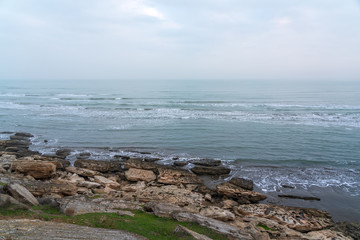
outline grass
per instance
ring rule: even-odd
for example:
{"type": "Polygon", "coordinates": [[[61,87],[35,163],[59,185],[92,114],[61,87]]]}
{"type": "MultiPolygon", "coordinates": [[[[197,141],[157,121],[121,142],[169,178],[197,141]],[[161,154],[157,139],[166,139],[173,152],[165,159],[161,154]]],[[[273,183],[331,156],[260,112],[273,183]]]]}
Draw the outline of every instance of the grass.
{"type": "Polygon", "coordinates": [[[6,186],[6,183],[0,182],[0,186],[4,186],[2,187],[6,186]]]}
{"type": "Polygon", "coordinates": [[[134,217],[126,216],[120,216],[115,213],[92,213],[74,216],[72,217],[61,213],[57,208],[44,205],[40,206],[32,207],[33,211],[18,209],[10,207],[6,209],[0,209],[0,218],[8,219],[9,218],[23,218],[38,219],[48,221],[52,221],[68,223],[92,227],[112,229],[123,230],[139,234],[149,239],[159,240],[164,239],[174,240],[176,239],[189,240],[194,238],[187,236],[182,236],[173,233],[177,225],[182,225],[198,233],[203,234],[215,240],[224,240],[227,238],[220,234],[214,232],[206,228],[194,223],[178,222],[171,219],[158,217],[152,214],[140,211],[132,211],[135,215],[134,217]]]}
{"type": "Polygon", "coordinates": [[[270,228],[265,225],[262,224],[258,224],[257,226],[262,228],[266,230],[266,231],[271,230],[270,228]]]}

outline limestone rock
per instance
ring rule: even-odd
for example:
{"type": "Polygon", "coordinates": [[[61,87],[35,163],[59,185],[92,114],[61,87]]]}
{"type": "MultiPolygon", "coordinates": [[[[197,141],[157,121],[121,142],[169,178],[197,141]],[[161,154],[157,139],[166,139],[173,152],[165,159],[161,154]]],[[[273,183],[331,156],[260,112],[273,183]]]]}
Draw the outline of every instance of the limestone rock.
{"type": "Polygon", "coordinates": [[[207,217],[223,221],[231,221],[235,220],[235,214],[227,210],[214,206],[211,206],[201,209],[200,214],[207,217]]]}
{"type": "Polygon", "coordinates": [[[157,182],[165,184],[198,184],[202,183],[202,180],[196,176],[196,175],[185,170],[180,169],[164,168],[159,168],[158,171],[159,173],[157,182]]]}
{"type": "Polygon", "coordinates": [[[176,161],[172,164],[175,166],[182,167],[187,165],[189,163],[185,161],[176,161]]]}
{"type": "Polygon", "coordinates": [[[180,188],[176,186],[172,185],[167,185],[160,187],[148,187],[142,190],[138,195],[138,200],[142,202],[162,202],[177,205],[189,210],[199,208],[203,204],[205,200],[203,195],[199,193],[188,191],[190,190],[180,188]]]}
{"type": "Polygon", "coordinates": [[[77,186],[82,187],[86,187],[84,188],[91,189],[100,188],[102,185],[98,183],[94,182],[86,181],[79,181],[77,184],[77,186]]]}
{"type": "Polygon", "coordinates": [[[80,176],[89,177],[94,177],[94,176],[99,174],[98,172],[91,170],[83,168],[78,168],[70,166],[66,168],[66,171],[69,172],[74,173],[80,176]]]}
{"type": "Polygon", "coordinates": [[[220,175],[224,175],[229,174],[231,170],[228,168],[220,166],[215,167],[209,166],[196,166],[192,168],[191,167],[191,171],[198,175],[213,175],[217,176],[220,175]]]}
{"type": "Polygon", "coordinates": [[[16,171],[25,174],[27,174],[37,179],[44,179],[53,177],[56,173],[56,165],[50,162],[39,161],[35,160],[34,161],[20,160],[14,160],[12,164],[11,169],[12,171],[16,171]]]}
{"type": "Polygon", "coordinates": [[[0,167],[4,168],[5,170],[10,169],[13,162],[14,161],[16,160],[16,156],[14,155],[9,155],[5,154],[1,156],[0,157],[0,167]]]}
{"type": "Polygon", "coordinates": [[[124,168],[127,169],[134,168],[148,170],[156,170],[159,168],[165,167],[162,165],[150,162],[145,162],[140,159],[136,158],[129,158],[124,164],[124,168]]]}
{"type": "Polygon", "coordinates": [[[109,179],[102,176],[96,176],[94,177],[95,181],[96,182],[106,187],[108,187],[112,189],[116,190],[120,189],[121,185],[119,183],[109,179]]]}
{"type": "Polygon", "coordinates": [[[77,191],[77,187],[73,184],[69,182],[63,181],[52,182],[32,181],[28,181],[23,185],[36,197],[40,197],[48,195],[54,195],[52,194],[63,196],[70,196],[75,195],[77,191]]]}
{"type": "Polygon", "coordinates": [[[91,170],[103,173],[111,171],[110,170],[111,165],[109,161],[90,160],[76,160],[74,164],[75,167],[88,169],[91,170]]]}
{"type": "Polygon", "coordinates": [[[144,181],[140,181],[135,184],[132,184],[122,185],[121,190],[127,192],[138,192],[143,190],[146,186],[144,181]]]}
{"type": "Polygon", "coordinates": [[[272,219],[276,220],[278,222],[286,225],[290,228],[300,232],[305,232],[321,230],[325,228],[328,228],[334,225],[334,223],[331,217],[327,212],[320,210],[308,208],[289,207],[264,204],[251,204],[249,205],[240,205],[235,208],[237,214],[244,216],[248,215],[255,216],[272,219]]]}
{"type": "Polygon", "coordinates": [[[174,231],[174,233],[182,233],[188,235],[189,235],[195,239],[196,240],[212,240],[212,239],[206,236],[195,232],[181,225],[178,225],[174,231]]]}
{"type": "Polygon", "coordinates": [[[21,202],[35,206],[39,205],[39,203],[32,193],[27,189],[23,186],[17,183],[11,183],[6,185],[6,191],[10,193],[14,198],[21,202]]]}
{"type": "Polygon", "coordinates": [[[199,214],[190,213],[186,212],[177,212],[173,214],[173,218],[179,221],[184,222],[195,222],[203,226],[211,229],[217,232],[221,233],[225,235],[230,236],[236,239],[248,240],[252,240],[254,239],[251,235],[240,228],[231,225],[224,222],[206,217],[199,214]]]}
{"type": "Polygon", "coordinates": [[[129,170],[125,172],[125,176],[127,180],[132,181],[143,181],[147,182],[154,181],[156,178],[156,176],[153,171],[149,170],[145,170],[133,168],[130,168],[129,170]]]}
{"type": "Polygon", "coordinates": [[[235,178],[233,178],[228,182],[236,186],[243,188],[243,189],[252,191],[254,185],[252,180],[241,178],[233,177],[235,178]]]}
{"type": "Polygon", "coordinates": [[[235,201],[230,199],[226,200],[225,200],[222,202],[221,203],[222,208],[227,209],[234,209],[232,208],[236,206],[239,204],[235,201]]]}
{"type": "Polygon", "coordinates": [[[14,198],[6,194],[0,194],[0,208],[4,209],[12,205],[16,205],[24,209],[27,209],[28,207],[14,198]]]}
{"type": "Polygon", "coordinates": [[[149,211],[153,212],[156,216],[160,217],[171,218],[174,213],[184,211],[183,208],[173,204],[165,203],[147,202],[144,207],[147,211],[149,211]]]}
{"type": "Polygon", "coordinates": [[[255,192],[245,190],[234,185],[228,182],[224,182],[226,183],[221,184],[216,187],[216,191],[220,194],[237,199],[238,203],[255,203],[266,199],[266,196],[263,194],[255,192]]]}

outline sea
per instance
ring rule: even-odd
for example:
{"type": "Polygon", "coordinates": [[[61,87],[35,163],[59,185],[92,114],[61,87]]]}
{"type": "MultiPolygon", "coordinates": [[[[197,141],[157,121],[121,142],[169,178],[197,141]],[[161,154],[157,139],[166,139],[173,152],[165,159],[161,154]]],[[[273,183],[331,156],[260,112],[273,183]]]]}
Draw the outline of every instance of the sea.
{"type": "Polygon", "coordinates": [[[266,80],[155,80],[0,80],[0,139],[7,139],[10,135],[3,132],[29,132],[34,135],[31,148],[45,154],[54,154],[59,148],[68,148],[72,150],[69,161],[74,162],[81,152],[90,154],[89,159],[115,159],[116,155],[157,157],[162,164],[171,164],[177,159],[184,161],[205,158],[218,159],[231,168],[231,173],[225,180],[235,176],[253,180],[257,191],[267,194],[269,203],[320,208],[329,211],[336,221],[360,221],[360,81],[286,81],[266,80]],[[311,201],[277,198],[278,194],[292,194],[319,197],[321,201],[311,201]]]}

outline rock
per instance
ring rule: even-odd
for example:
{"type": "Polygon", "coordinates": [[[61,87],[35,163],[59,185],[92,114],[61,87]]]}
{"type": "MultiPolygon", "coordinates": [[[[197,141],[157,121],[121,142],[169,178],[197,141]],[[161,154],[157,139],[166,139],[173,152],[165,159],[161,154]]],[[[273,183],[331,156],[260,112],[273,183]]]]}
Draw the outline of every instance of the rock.
{"type": "Polygon", "coordinates": [[[181,167],[184,166],[185,166],[189,163],[185,161],[176,161],[172,164],[175,166],[181,167]]]}
{"type": "Polygon", "coordinates": [[[19,132],[15,133],[15,136],[17,136],[29,138],[34,137],[32,134],[24,132],[19,132]]]}
{"type": "Polygon", "coordinates": [[[142,190],[146,187],[145,182],[141,181],[142,182],[138,182],[135,184],[131,184],[123,186],[122,184],[121,190],[127,192],[138,192],[142,190]]]}
{"type": "Polygon", "coordinates": [[[294,189],[295,187],[294,186],[286,185],[282,184],[284,185],[280,185],[284,188],[294,189]]]}
{"type": "Polygon", "coordinates": [[[153,171],[149,170],[145,170],[133,168],[130,168],[129,170],[125,172],[125,176],[127,180],[132,181],[143,181],[147,182],[154,181],[156,178],[156,176],[153,171]]]}
{"type": "Polygon", "coordinates": [[[228,182],[234,185],[242,188],[248,190],[252,191],[253,189],[253,185],[254,185],[252,180],[241,178],[233,177],[235,178],[233,178],[228,182]]]}
{"type": "Polygon", "coordinates": [[[86,187],[84,188],[91,189],[100,188],[102,185],[98,183],[94,182],[86,181],[79,181],[77,184],[77,186],[82,187],[86,187]]]}
{"type": "Polygon", "coordinates": [[[121,171],[122,169],[122,165],[120,162],[114,161],[110,161],[90,160],[81,160],[81,159],[75,161],[74,166],[79,168],[83,168],[99,172],[104,173],[108,172],[112,172],[121,171]]]}
{"type": "Polygon", "coordinates": [[[14,155],[9,155],[5,154],[1,156],[0,157],[0,167],[4,168],[6,170],[10,169],[13,162],[14,161],[16,160],[16,156],[14,155]]]}
{"type": "Polygon", "coordinates": [[[30,181],[28,181],[24,183],[24,185],[35,197],[39,197],[51,195],[71,196],[76,194],[77,190],[77,187],[69,182],[62,181],[54,182],[31,181],[30,181]]]}
{"type": "Polygon", "coordinates": [[[69,155],[70,155],[71,151],[70,149],[60,149],[58,150],[57,150],[55,154],[57,154],[55,155],[61,158],[65,158],[64,159],[69,155]]]}
{"type": "Polygon", "coordinates": [[[82,177],[80,177],[76,174],[72,174],[74,175],[68,176],[67,180],[72,183],[75,184],[79,184],[77,183],[82,182],[86,180],[82,177]]]}
{"type": "Polygon", "coordinates": [[[224,222],[206,217],[199,214],[190,213],[186,212],[176,212],[173,214],[173,218],[178,221],[185,222],[194,222],[220,233],[225,235],[230,236],[236,239],[249,240],[253,240],[252,236],[251,235],[240,228],[231,225],[224,222]]]}
{"type": "Polygon", "coordinates": [[[159,173],[157,182],[165,184],[198,184],[202,183],[202,180],[196,176],[196,175],[185,170],[180,169],[164,168],[159,168],[158,171],[159,173]]]}
{"type": "Polygon", "coordinates": [[[14,198],[6,194],[0,194],[0,208],[3,209],[7,208],[12,205],[16,205],[23,209],[27,209],[28,207],[14,198]]]}
{"type": "Polygon", "coordinates": [[[149,157],[142,159],[146,162],[155,162],[160,160],[160,158],[152,157],[149,157]]]}
{"type": "Polygon", "coordinates": [[[176,212],[180,212],[184,211],[183,208],[180,207],[173,204],[165,203],[149,202],[145,204],[144,209],[146,210],[155,213],[153,214],[159,217],[170,218],[171,218],[174,213],[176,212]]]}
{"type": "Polygon", "coordinates": [[[24,141],[29,142],[30,142],[30,139],[26,137],[14,135],[12,135],[11,137],[10,135],[10,140],[24,141]]]}
{"type": "Polygon", "coordinates": [[[20,160],[14,160],[12,164],[11,169],[12,171],[16,171],[25,174],[27,174],[37,179],[44,179],[53,177],[56,173],[56,165],[50,162],[38,161],[39,160],[34,161],[20,160]]]}
{"type": "Polygon", "coordinates": [[[312,200],[319,201],[322,199],[315,197],[310,196],[306,196],[290,195],[281,194],[279,195],[278,196],[278,197],[283,198],[297,199],[308,200],[312,200]]]}
{"type": "Polygon", "coordinates": [[[230,199],[226,200],[225,200],[222,202],[221,203],[222,208],[227,209],[234,209],[232,208],[236,206],[239,204],[235,201],[230,199]]]}
{"type": "Polygon", "coordinates": [[[149,162],[145,162],[138,158],[129,158],[124,164],[124,168],[127,169],[134,168],[148,170],[153,170],[153,171],[163,167],[165,166],[158,164],[149,162]]]}
{"type": "Polygon", "coordinates": [[[235,214],[227,210],[214,206],[210,206],[200,210],[200,214],[204,216],[222,221],[231,221],[235,220],[235,214]]]}
{"type": "Polygon", "coordinates": [[[100,198],[92,199],[86,198],[82,196],[80,197],[75,196],[73,197],[68,197],[60,199],[56,199],[60,205],[60,208],[62,212],[68,215],[72,216],[81,214],[101,212],[108,212],[117,213],[121,209],[137,210],[141,210],[142,208],[140,205],[133,202],[116,199],[110,199],[100,198]]]}
{"type": "Polygon", "coordinates": [[[220,160],[208,159],[202,159],[198,160],[194,160],[190,161],[192,163],[196,165],[206,166],[213,167],[219,166],[221,165],[221,161],[220,160]]]}
{"type": "Polygon", "coordinates": [[[239,203],[255,203],[266,199],[267,197],[263,194],[255,192],[249,191],[247,191],[232,184],[228,182],[226,182],[221,184],[216,187],[216,191],[220,194],[236,199],[239,203]]]}
{"type": "MultiPolygon", "coordinates": [[[[346,236],[346,234],[340,232],[329,230],[323,230],[319,231],[313,231],[306,234],[303,235],[306,235],[302,238],[304,239],[308,239],[315,240],[322,239],[341,240],[351,240],[358,239],[360,238],[349,237],[351,236],[346,236]]],[[[359,234],[359,233],[360,232],[356,233],[359,234]]]]}
{"type": "Polygon", "coordinates": [[[106,187],[108,187],[112,189],[116,190],[120,189],[121,185],[118,183],[107,178],[100,176],[96,176],[94,177],[95,181],[96,182],[106,187]]]}
{"type": "Polygon", "coordinates": [[[338,232],[341,232],[347,236],[351,237],[354,239],[360,239],[360,223],[350,222],[339,222],[331,229],[338,232]]]}
{"type": "Polygon", "coordinates": [[[7,192],[9,192],[11,196],[12,196],[16,199],[21,202],[35,206],[39,205],[39,203],[37,200],[30,191],[23,186],[17,183],[9,183],[11,184],[7,184],[5,188],[7,192]]]}
{"type": "Polygon", "coordinates": [[[191,236],[193,238],[196,240],[212,240],[212,239],[206,236],[195,232],[181,225],[178,225],[174,231],[175,235],[177,233],[179,233],[191,236]]]}
{"type": "Polygon", "coordinates": [[[94,176],[99,174],[100,173],[92,170],[91,170],[83,168],[78,168],[69,166],[65,169],[67,172],[74,173],[80,176],[89,177],[94,177],[94,176]]]}
{"type": "Polygon", "coordinates": [[[291,207],[279,206],[264,204],[252,204],[248,205],[240,205],[235,208],[235,212],[241,216],[245,216],[249,215],[272,219],[282,224],[286,225],[290,228],[300,232],[305,232],[321,230],[325,228],[328,228],[334,225],[330,215],[326,212],[321,210],[306,208],[291,207]]]}
{"type": "Polygon", "coordinates": [[[192,168],[191,167],[191,171],[198,175],[213,175],[217,176],[220,175],[224,175],[229,174],[231,170],[228,168],[219,166],[219,167],[201,166],[196,166],[192,168]]]}
{"type": "Polygon", "coordinates": [[[138,195],[138,200],[141,202],[158,202],[174,204],[189,210],[189,211],[195,209],[199,208],[203,204],[205,200],[203,195],[199,193],[188,191],[190,190],[180,188],[176,186],[172,185],[165,185],[167,186],[155,187],[148,187],[142,190],[138,195]]]}
{"type": "Polygon", "coordinates": [[[55,164],[57,169],[59,170],[63,170],[70,165],[70,162],[67,160],[62,159],[57,157],[52,156],[38,155],[34,155],[29,157],[24,157],[19,160],[28,160],[30,161],[35,160],[39,160],[52,163],[55,164]]]}

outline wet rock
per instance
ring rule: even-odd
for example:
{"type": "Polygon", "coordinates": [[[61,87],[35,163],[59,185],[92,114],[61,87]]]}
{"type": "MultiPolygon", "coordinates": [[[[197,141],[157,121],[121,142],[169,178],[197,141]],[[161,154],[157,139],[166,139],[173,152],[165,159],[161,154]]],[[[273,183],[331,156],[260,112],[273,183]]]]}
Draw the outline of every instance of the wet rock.
{"type": "Polygon", "coordinates": [[[235,239],[249,240],[253,240],[253,237],[251,235],[240,228],[231,225],[224,222],[206,217],[199,214],[190,213],[186,212],[178,212],[173,214],[173,218],[177,220],[177,221],[186,222],[194,222],[220,233],[234,238],[235,239]]]}
{"type": "Polygon", "coordinates": [[[29,175],[35,178],[36,179],[46,179],[55,176],[56,172],[56,165],[50,162],[41,161],[35,160],[31,161],[25,160],[16,160],[12,162],[11,170],[14,171],[29,175]]]}
{"type": "Polygon", "coordinates": [[[172,164],[175,166],[181,167],[184,166],[185,166],[189,163],[185,161],[176,161],[172,164]]]}
{"type": "Polygon", "coordinates": [[[125,172],[125,176],[127,180],[132,181],[143,181],[147,182],[154,181],[156,178],[156,176],[153,171],[149,170],[138,169],[134,168],[130,168],[129,170],[125,172]]]}
{"type": "Polygon", "coordinates": [[[345,235],[353,238],[354,239],[360,239],[360,223],[350,222],[338,222],[340,223],[336,223],[336,225],[331,229],[338,232],[341,232],[345,235]]]}
{"type": "Polygon", "coordinates": [[[95,171],[83,168],[79,168],[73,167],[69,166],[71,167],[67,167],[66,170],[67,172],[74,173],[80,176],[87,177],[94,177],[95,175],[99,175],[99,173],[95,171]]]}
{"type": "Polygon", "coordinates": [[[30,139],[26,137],[14,135],[12,135],[11,137],[10,135],[10,140],[15,140],[19,141],[30,142],[30,139]]]}
{"type": "Polygon", "coordinates": [[[283,188],[294,189],[295,187],[294,186],[286,185],[281,185],[283,188]]]}
{"type": "Polygon", "coordinates": [[[315,209],[307,208],[289,207],[272,205],[264,204],[252,204],[248,205],[239,205],[236,209],[235,213],[239,214],[240,216],[244,216],[248,215],[271,219],[286,225],[290,228],[300,232],[305,232],[321,230],[333,226],[334,224],[331,218],[330,214],[324,211],[315,209]]]}
{"type": "Polygon", "coordinates": [[[24,132],[19,132],[15,133],[15,136],[17,136],[29,138],[34,137],[32,134],[24,132]]]}
{"type": "Polygon", "coordinates": [[[220,194],[236,199],[239,203],[255,203],[266,199],[267,197],[263,194],[251,191],[248,191],[241,188],[228,182],[226,182],[221,184],[216,187],[216,191],[220,194]]]}
{"type": "Polygon", "coordinates": [[[185,170],[180,169],[166,168],[159,168],[158,171],[159,175],[157,180],[159,183],[168,184],[198,184],[202,183],[202,180],[196,176],[196,175],[185,170]]]}
{"type": "Polygon", "coordinates": [[[30,191],[23,186],[17,183],[11,183],[6,185],[5,190],[10,193],[10,195],[14,197],[16,199],[21,202],[35,206],[39,205],[39,203],[37,200],[30,191]]]}
{"type": "Polygon", "coordinates": [[[319,201],[322,199],[315,197],[310,196],[306,196],[290,195],[281,194],[277,196],[281,198],[297,199],[308,200],[319,201]]]}
{"type": "Polygon", "coordinates": [[[233,178],[228,182],[234,185],[242,188],[248,190],[252,191],[254,185],[252,180],[241,178],[233,177],[235,178],[233,178]]]}
{"type": "Polygon", "coordinates": [[[112,165],[110,162],[110,161],[89,160],[76,160],[74,164],[75,167],[88,169],[91,170],[103,173],[109,172],[111,169],[112,165]]]}
{"type": "Polygon", "coordinates": [[[70,155],[71,151],[70,149],[60,149],[56,151],[56,156],[57,156],[64,159],[69,155],[70,155]]]}
{"type": "Polygon", "coordinates": [[[175,228],[174,233],[179,233],[191,236],[193,239],[198,240],[212,240],[212,239],[206,236],[195,232],[181,225],[179,225],[175,228]]]}
{"type": "Polygon", "coordinates": [[[191,168],[191,171],[198,175],[214,175],[216,176],[229,174],[231,170],[228,168],[219,166],[219,167],[200,166],[199,166],[194,166],[196,167],[191,168]]]}
{"type": "Polygon", "coordinates": [[[160,158],[152,157],[149,157],[142,159],[146,162],[155,162],[161,160],[160,158]]]}
{"type": "Polygon", "coordinates": [[[213,167],[219,166],[221,165],[221,161],[220,160],[208,159],[202,159],[198,160],[194,160],[190,161],[192,163],[196,165],[206,166],[213,167]]]}
{"type": "Polygon", "coordinates": [[[208,206],[210,207],[203,208],[201,209],[200,214],[207,217],[223,221],[231,221],[235,220],[235,214],[227,210],[214,206],[208,206]]]}

